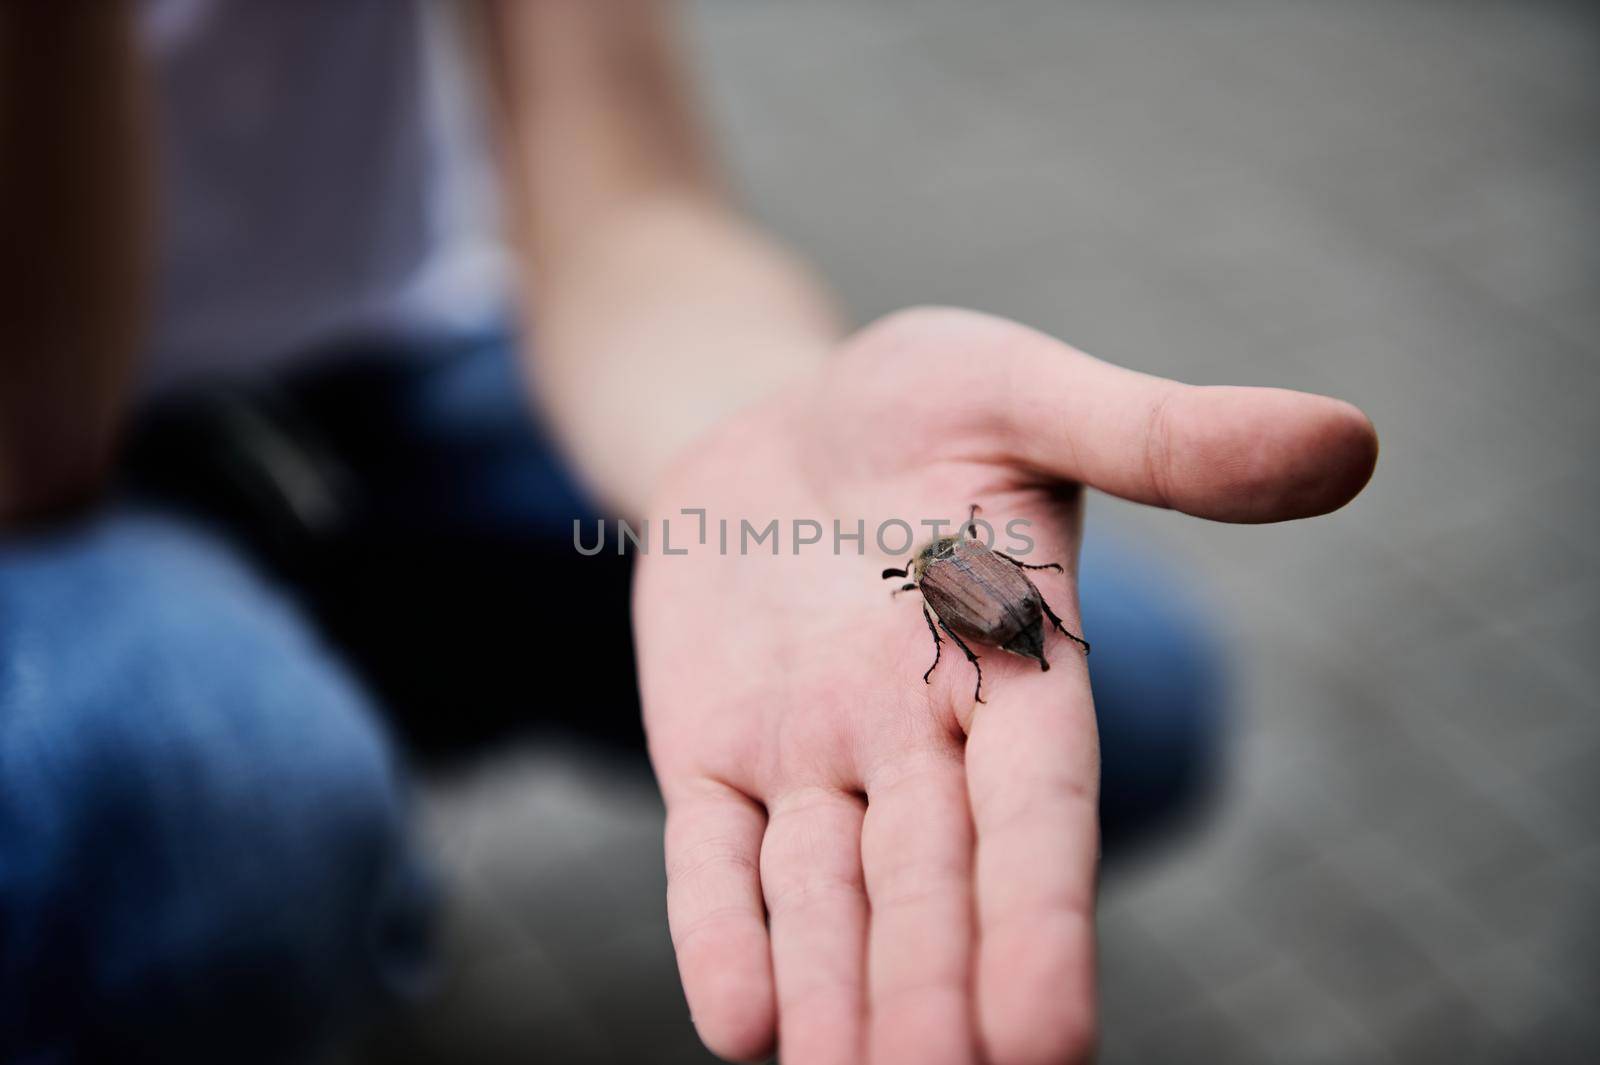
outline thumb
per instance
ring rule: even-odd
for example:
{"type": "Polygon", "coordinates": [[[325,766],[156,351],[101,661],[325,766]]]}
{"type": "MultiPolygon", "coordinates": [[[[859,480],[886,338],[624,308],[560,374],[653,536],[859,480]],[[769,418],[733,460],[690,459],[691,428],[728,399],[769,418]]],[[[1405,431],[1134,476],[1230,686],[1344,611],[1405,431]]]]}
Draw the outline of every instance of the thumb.
{"type": "Polygon", "coordinates": [[[1127,499],[1223,522],[1270,522],[1313,516],[1341,508],[1367,484],[1375,465],[1379,445],[1373,424],[1358,408],[1341,400],[1276,388],[1191,386],[1107,364],[1041,333],[1005,320],[957,311],[944,324],[946,337],[956,331],[966,358],[979,354],[1000,393],[988,395],[1005,413],[988,421],[1011,459],[1024,468],[1050,478],[1080,482],[1127,499]]]}

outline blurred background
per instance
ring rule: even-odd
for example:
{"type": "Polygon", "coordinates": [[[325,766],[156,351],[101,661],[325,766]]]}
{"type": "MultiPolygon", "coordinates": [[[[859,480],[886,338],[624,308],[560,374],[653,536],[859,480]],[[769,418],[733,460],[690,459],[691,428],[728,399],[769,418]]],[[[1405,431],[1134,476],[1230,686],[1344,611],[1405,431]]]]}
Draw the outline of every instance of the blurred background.
{"type": "MultiPolygon", "coordinates": [[[[1600,547],[1594,458],[1600,454],[1600,16],[1587,4],[1402,0],[1003,0],[697,0],[692,29],[725,151],[753,212],[815,261],[861,320],[912,302],[949,301],[1018,318],[1114,362],[1194,382],[1269,384],[1329,393],[1358,402],[1377,422],[1384,448],[1374,483],[1350,508],[1309,524],[1226,528],[1095,498],[1089,519],[1102,533],[1162,551],[1186,574],[1229,642],[1237,695],[1223,788],[1201,822],[1163,848],[1105,870],[1103,896],[1104,1060],[1111,1063],[1600,1061],[1600,547]]],[[[677,986],[664,918],[659,805],[640,763],[536,738],[427,783],[425,818],[455,888],[448,983],[435,1007],[376,1032],[352,1062],[704,1062],[677,986]]]]}

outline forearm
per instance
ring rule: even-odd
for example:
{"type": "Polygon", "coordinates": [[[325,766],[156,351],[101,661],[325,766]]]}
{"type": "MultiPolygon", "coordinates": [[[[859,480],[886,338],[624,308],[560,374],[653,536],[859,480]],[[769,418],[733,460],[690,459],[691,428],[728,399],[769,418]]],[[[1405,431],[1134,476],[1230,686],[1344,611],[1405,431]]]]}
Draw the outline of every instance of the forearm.
{"type": "Polygon", "coordinates": [[[538,396],[580,471],[609,504],[628,514],[644,506],[663,467],[692,439],[730,413],[808,373],[837,337],[837,319],[819,285],[802,267],[737,215],[725,198],[693,106],[680,54],[673,44],[670,9],[654,0],[543,0],[493,5],[487,21],[513,233],[524,265],[523,305],[530,317],[530,369],[538,396]]]}
{"type": "Polygon", "coordinates": [[[46,515],[77,503],[92,489],[107,465],[138,333],[147,243],[144,95],[130,4],[0,4],[0,529],[46,515]]]}

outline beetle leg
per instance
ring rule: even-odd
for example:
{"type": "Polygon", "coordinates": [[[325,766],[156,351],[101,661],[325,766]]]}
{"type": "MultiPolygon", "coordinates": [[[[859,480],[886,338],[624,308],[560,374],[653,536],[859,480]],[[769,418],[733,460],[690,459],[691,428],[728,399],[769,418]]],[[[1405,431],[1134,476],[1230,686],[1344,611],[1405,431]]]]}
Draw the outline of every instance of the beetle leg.
{"type": "Polygon", "coordinates": [[[934,620],[931,612],[924,603],[924,617],[935,643],[935,659],[923,676],[925,684],[931,683],[930,678],[940,659],[942,650],[942,641],[934,624],[934,620]]]}
{"type": "Polygon", "coordinates": [[[906,569],[892,568],[887,568],[882,571],[881,579],[898,578],[907,578],[909,574],[906,569]]]}
{"type": "Polygon", "coordinates": [[[891,592],[891,598],[903,592],[917,589],[917,584],[914,582],[909,582],[891,592]]]}
{"type": "Polygon", "coordinates": [[[977,673],[977,679],[974,694],[975,701],[979,703],[985,703],[981,696],[982,674],[978,656],[970,649],[962,639],[940,619],[939,625],[964,653],[968,661],[973,664],[977,673]]]}
{"type": "Polygon", "coordinates": [[[1085,639],[1067,630],[1061,620],[1048,605],[1040,595],[1040,603],[1045,613],[1056,629],[1078,644],[1082,646],[1086,655],[1090,652],[1090,644],[1085,639]]]}
{"type": "Polygon", "coordinates": [[[1064,572],[1063,566],[1057,563],[1039,564],[1031,564],[1023,562],[1003,552],[991,549],[992,553],[1005,560],[1023,569],[1032,570],[1053,570],[1059,573],[1064,572]]]}
{"type": "Polygon", "coordinates": [[[976,503],[969,505],[969,514],[965,525],[969,539],[977,539],[977,531],[974,519],[976,513],[981,509],[976,503]]]}

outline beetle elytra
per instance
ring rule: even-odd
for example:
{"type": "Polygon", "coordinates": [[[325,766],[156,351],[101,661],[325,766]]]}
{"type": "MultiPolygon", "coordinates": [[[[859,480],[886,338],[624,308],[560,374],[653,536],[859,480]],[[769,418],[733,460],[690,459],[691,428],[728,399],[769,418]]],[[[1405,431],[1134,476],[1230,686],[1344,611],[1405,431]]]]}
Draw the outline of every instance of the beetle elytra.
{"type": "Polygon", "coordinates": [[[998,647],[1012,654],[1037,660],[1044,672],[1051,667],[1044,656],[1043,619],[1089,653],[1090,643],[1067,629],[1026,574],[1026,570],[1063,570],[1060,564],[1032,565],[985,546],[978,538],[974,518],[979,509],[974,503],[962,530],[951,536],[939,537],[920,549],[904,568],[885,568],[882,578],[909,578],[895,593],[919,589],[923,596],[923,614],[935,643],[935,659],[922,678],[928,683],[943,650],[940,629],[951,638],[978,672],[974,700],[981,703],[982,672],[978,657],[964,640],[998,647]]]}

